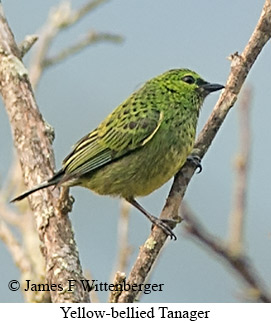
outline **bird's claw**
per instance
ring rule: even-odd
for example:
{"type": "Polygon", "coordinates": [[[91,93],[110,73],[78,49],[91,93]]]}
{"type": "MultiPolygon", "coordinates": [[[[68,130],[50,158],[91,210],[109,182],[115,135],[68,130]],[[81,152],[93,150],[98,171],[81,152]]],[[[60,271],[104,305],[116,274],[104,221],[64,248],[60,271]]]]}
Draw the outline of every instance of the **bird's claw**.
{"type": "Polygon", "coordinates": [[[202,172],[201,158],[199,156],[195,155],[190,155],[187,157],[187,161],[193,164],[196,168],[196,171],[198,168],[197,174],[198,172],[198,174],[202,172]]]}
{"type": "Polygon", "coordinates": [[[153,216],[152,215],[151,219],[150,219],[153,224],[152,229],[154,225],[155,225],[162,229],[164,232],[165,233],[169,236],[171,240],[177,240],[177,238],[175,234],[173,232],[168,223],[175,223],[177,222],[171,219],[160,219],[153,216]]]}

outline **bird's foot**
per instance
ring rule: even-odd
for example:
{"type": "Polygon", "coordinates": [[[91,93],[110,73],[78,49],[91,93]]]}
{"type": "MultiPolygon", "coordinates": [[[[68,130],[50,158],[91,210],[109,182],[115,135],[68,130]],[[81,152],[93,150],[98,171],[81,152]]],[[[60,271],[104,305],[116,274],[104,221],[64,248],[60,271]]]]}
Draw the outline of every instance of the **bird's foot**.
{"type": "Polygon", "coordinates": [[[166,235],[167,234],[170,238],[170,239],[177,240],[177,238],[176,236],[169,225],[169,223],[176,223],[176,221],[168,219],[160,219],[152,215],[148,212],[133,198],[127,198],[125,199],[142,213],[152,222],[153,226],[155,225],[162,229],[166,235]]]}
{"type": "Polygon", "coordinates": [[[165,234],[166,233],[169,236],[171,240],[177,240],[177,239],[176,235],[175,235],[170,227],[169,223],[176,223],[176,221],[169,219],[160,219],[154,216],[150,215],[149,214],[149,219],[152,223],[153,224],[152,229],[155,225],[157,226],[163,230],[165,234]]]}
{"type": "Polygon", "coordinates": [[[196,171],[198,168],[197,174],[198,172],[198,174],[202,172],[201,158],[197,155],[190,155],[187,157],[187,161],[193,164],[196,167],[196,171]]]}

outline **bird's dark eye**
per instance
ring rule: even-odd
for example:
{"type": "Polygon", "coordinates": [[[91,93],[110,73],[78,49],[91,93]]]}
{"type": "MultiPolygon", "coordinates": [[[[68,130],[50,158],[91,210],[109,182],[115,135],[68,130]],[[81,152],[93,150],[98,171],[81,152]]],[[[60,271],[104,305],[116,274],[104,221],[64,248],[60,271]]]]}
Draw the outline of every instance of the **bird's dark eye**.
{"type": "Polygon", "coordinates": [[[194,84],[195,83],[195,79],[190,75],[186,75],[188,76],[184,76],[182,79],[183,81],[189,84],[194,84]]]}

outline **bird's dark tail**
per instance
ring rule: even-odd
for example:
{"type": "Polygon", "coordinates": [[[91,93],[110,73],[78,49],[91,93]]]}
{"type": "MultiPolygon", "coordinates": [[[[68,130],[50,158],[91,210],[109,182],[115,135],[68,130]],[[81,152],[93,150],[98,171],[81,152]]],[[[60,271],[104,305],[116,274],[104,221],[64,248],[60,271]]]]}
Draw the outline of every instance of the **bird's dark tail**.
{"type": "Polygon", "coordinates": [[[63,171],[63,170],[58,171],[53,177],[37,186],[27,191],[11,200],[10,203],[12,203],[23,200],[25,198],[35,192],[44,188],[56,185],[60,182],[64,172],[63,171]]]}

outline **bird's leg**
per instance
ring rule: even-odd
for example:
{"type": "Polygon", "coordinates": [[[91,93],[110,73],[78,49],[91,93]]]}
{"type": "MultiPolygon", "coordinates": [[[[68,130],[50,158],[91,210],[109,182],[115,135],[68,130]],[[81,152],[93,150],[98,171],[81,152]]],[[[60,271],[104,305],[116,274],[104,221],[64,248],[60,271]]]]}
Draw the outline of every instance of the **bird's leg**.
{"type": "Polygon", "coordinates": [[[196,170],[198,169],[197,173],[201,173],[202,170],[201,159],[198,155],[190,155],[187,157],[187,161],[193,164],[196,168],[196,170]]]}
{"type": "Polygon", "coordinates": [[[130,199],[125,199],[136,208],[148,218],[152,223],[152,224],[157,226],[161,228],[166,234],[170,236],[170,239],[172,239],[176,240],[177,238],[175,234],[174,234],[172,230],[166,222],[174,222],[174,220],[166,219],[160,219],[154,216],[149,213],[133,198],[128,198],[130,199]]]}

